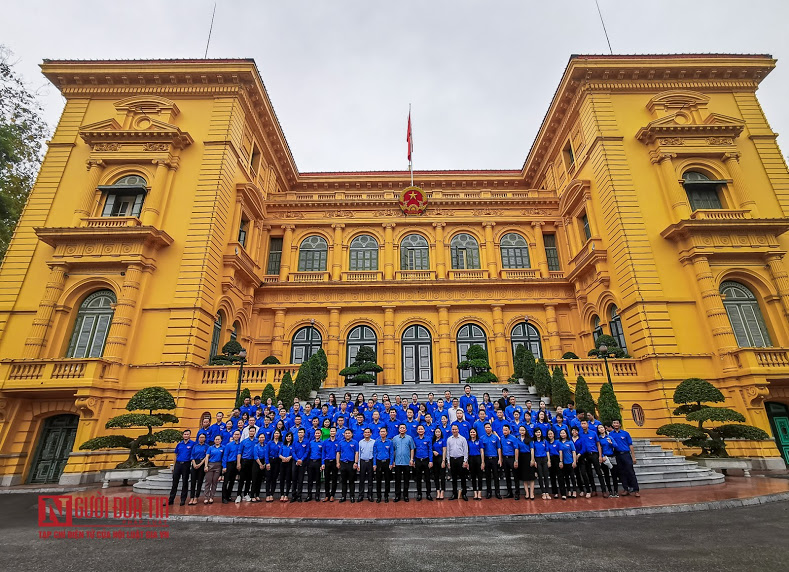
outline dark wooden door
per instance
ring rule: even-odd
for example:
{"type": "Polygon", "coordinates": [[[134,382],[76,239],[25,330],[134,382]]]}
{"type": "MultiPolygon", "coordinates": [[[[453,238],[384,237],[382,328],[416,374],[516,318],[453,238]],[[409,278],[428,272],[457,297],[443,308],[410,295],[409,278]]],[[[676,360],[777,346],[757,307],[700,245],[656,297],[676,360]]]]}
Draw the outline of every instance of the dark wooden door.
{"type": "Polygon", "coordinates": [[[45,419],[28,480],[29,483],[54,483],[58,482],[74,444],[79,419],[77,415],[65,414],[55,416],[45,419]]]}
{"type": "Polygon", "coordinates": [[[767,402],[765,405],[767,411],[776,445],[781,453],[786,464],[789,466],[789,408],[784,404],[772,402],[767,402]]]}

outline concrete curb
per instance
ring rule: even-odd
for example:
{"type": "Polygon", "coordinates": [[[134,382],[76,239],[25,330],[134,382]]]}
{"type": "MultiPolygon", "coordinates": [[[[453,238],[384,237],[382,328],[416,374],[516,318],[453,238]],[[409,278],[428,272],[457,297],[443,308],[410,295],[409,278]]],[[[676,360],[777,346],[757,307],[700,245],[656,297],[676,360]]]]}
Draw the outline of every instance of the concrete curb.
{"type": "Polygon", "coordinates": [[[12,488],[0,489],[0,495],[21,494],[64,494],[74,492],[79,492],[87,490],[93,487],[89,487],[53,487],[31,488],[12,488]]]}
{"type": "Polygon", "coordinates": [[[484,522],[493,523],[554,521],[645,515],[694,512],[752,506],[777,502],[789,501],[789,491],[752,497],[671,505],[590,511],[579,511],[537,514],[511,515],[484,515],[465,517],[453,517],[382,519],[329,519],[242,517],[183,515],[170,515],[167,522],[236,524],[321,526],[341,524],[346,526],[363,525],[453,524],[463,524],[484,522]]]}

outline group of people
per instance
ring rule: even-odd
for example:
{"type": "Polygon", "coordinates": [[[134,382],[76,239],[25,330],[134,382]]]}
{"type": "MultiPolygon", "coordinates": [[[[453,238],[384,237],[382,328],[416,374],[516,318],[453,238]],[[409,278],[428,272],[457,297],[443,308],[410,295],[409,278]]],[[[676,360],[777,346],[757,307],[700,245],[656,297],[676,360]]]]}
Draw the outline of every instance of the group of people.
{"type": "Polygon", "coordinates": [[[468,500],[468,480],[475,501],[484,498],[521,498],[535,500],[535,482],[543,500],[597,496],[598,484],[603,497],[617,497],[632,494],[640,497],[634,466],[636,459],[631,437],[618,420],[605,427],[590,412],[576,411],[572,402],[552,414],[541,401],[536,411],[529,400],[521,407],[505,386],[500,399],[492,401],[486,392],[479,401],[467,384],[461,397],[453,397],[449,391],[436,400],[433,393],[422,403],[414,393],[409,403],[397,395],[392,403],[386,393],[379,402],[377,393],[366,401],[360,392],[354,402],[348,392],[338,404],[334,393],[325,404],[318,399],[303,406],[297,399],[289,409],[268,399],[264,404],[259,397],[249,398],[225,420],[223,412],[216,413],[216,422],[204,416],[195,440],[187,429],[177,446],[169,504],[173,504],[181,482],[181,504],[197,504],[202,493],[204,504],[212,504],[221,483],[221,502],[273,502],[279,488],[278,502],[334,502],[340,488],[339,502],[389,502],[394,480],[394,502],[409,502],[409,487],[412,477],[416,486],[416,500],[444,500],[449,476],[453,499],[468,500]],[[502,497],[500,481],[503,475],[507,493],[502,497]]]}

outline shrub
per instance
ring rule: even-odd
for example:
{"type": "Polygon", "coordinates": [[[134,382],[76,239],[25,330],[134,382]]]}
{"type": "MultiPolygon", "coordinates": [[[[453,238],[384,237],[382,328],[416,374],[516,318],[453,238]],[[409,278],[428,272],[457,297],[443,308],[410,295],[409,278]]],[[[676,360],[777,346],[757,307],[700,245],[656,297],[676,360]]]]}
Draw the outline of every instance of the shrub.
{"type": "Polygon", "coordinates": [[[566,407],[567,403],[572,399],[572,393],[563,372],[560,367],[555,367],[553,371],[551,383],[551,399],[554,406],[566,407]]]}
{"type": "Polygon", "coordinates": [[[230,356],[234,356],[239,354],[243,348],[240,343],[235,340],[230,340],[223,346],[222,350],[223,354],[230,356]]]}
{"type": "Polygon", "coordinates": [[[272,402],[276,404],[276,394],[273,385],[269,383],[265,387],[261,395],[261,399],[263,404],[267,403],[267,399],[270,397],[272,400],[272,402]]]}
{"type": "Polygon", "coordinates": [[[523,360],[522,372],[521,373],[523,378],[527,385],[532,385],[534,382],[534,377],[536,365],[535,357],[529,349],[525,349],[523,360]]]}
{"type": "Polygon", "coordinates": [[[607,382],[602,385],[598,401],[599,421],[605,425],[610,425],[614,419],[622,420],[621,409],[612,386],[607,382]]]}
{"type": "Polygon", "coordinates": [[[616,339],[609,335],[603,335],[599,336],[595,342],[595,347],[588,352],[587,356],[597,357],[601,357],[603,353],[598,350],[602,345],[606,345],[608,349],[608,355],[617,358],[624,358],[627,354],[623,349],[619,347],[616,339]]]}
{"type": "Polygon", "coordinates": [[[585,412],[595,414],[596,410],[596,406],[585,379],[579,375],[576,382],[575,397],[576,410],[585,412]]]}
{"type": "Polygon", "coordinates": [[[237,399],[236,398],[235,408],[239,408],[243,405],[245,397],[246,398],[250,398],[251,400],[251,394],[249,389],[247,388],[243,388],[240,393],[237,399]]]}
{"type": "Polygon", "coordinates": [[[295,390],[292,378],[290,372],[286,372],[283,376],[280,386],[278,395],[278,399],[286,409],[290,409],[294,402],[295,394],[295,390]]]}
{"type": "Polygon", "coordinates": [[[579,359],[579,358],[575,353],[571,352],[567,352],[563,354],[562,359],[579,359]]]}
{"type": "Polygon", "coordinates": [[[310,358],[315,360],[315,375],[313,378],[313,390],[318,391],[328,375],[328,362],[327,357],[323,349],[321,348],[310,358]]]}
{"type": "Polygon", "coordinates": [[[295,395],[302,401],[308,400],[314,384],[314,378],[316,374],[314,366],[314,362],[311,358],[302,363],[298,371],[294,387],[295,395]]]}
{"type": "Polygon", "coordinates": [[[470,377],[466,379],[466,383],[494,383],[498,381],[497,376],[490,372],[491,368],[488,359],[488,355],[484,348],[475,344],[469,347],[466,352],[466,359],[458,364],[458,369],[470,369],[472,373],[470,377]]]}
{"type": "Polygon", "coordinates": [[[526,348],[522,344],[518,344],[516,348],[513,360],[514,372],[514,377],[517,378],[523,379],[523,371],[525,354],[526,348]]]}
{"type": "Polygon", "coordinates": [[[551,385],[552,381],[550,372],[544,360],[540,359],[537,363],[534,371],[533,382],[536,388],[538,394],[542,397],[549,397],[551,394],[551,385]]]}
{"type": "Polygon", "coordinates": [[[262,365],[273,365],[280,364],[280,363],[279,359],[272,355],[271,355],[267,357],[262,361],[262,365]]]}
{"type": "Polygon", "coordinates": [[[382,372],[383,368],[376,363],[376,355],[374,349],[368,346],[362,346],[358,351],[352,364],[339,372],[339,375],[344,376],[346,385],[350,383],[358,384],[374,383],[376,379],[374,374],[382,372]]]}

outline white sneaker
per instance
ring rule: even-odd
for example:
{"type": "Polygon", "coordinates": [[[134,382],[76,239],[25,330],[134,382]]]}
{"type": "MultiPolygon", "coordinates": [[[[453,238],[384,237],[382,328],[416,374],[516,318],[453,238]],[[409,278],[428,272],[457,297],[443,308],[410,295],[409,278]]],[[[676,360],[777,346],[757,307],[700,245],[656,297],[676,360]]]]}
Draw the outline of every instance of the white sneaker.
{"type": "Polygon", "coordinates": [[[241,502],[242,499],[241,496],[237,496],[235,499],[235,503],[237,504],[241,502]]]}
{"type": "Polygon", "coordinates": [[[249,502],[251,499],[252,498],[248,495],[245,495],[243,498],[243,499],[245,502],[249,502]]]}

